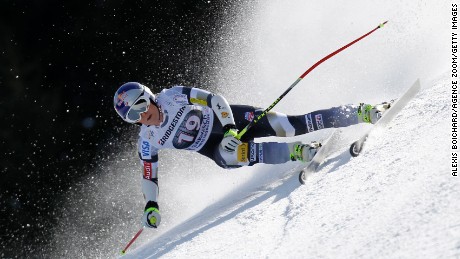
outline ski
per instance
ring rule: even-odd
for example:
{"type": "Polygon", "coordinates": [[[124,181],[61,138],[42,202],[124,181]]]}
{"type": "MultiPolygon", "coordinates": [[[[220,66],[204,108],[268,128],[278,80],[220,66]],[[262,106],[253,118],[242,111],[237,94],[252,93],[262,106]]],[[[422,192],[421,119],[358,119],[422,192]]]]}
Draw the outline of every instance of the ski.
{"type": "MultiPolygon", "coordinates": [[[[420,90],[421,88],[419,80],[417,80],[400,98],[396,100],[384,114],[380,120],[359,139],[351,144],[349,150],[351,155],[355,157],[359,155],[370,133],[376,128],[381,128],[386,126],[408,103],[420,90]]],[[[340,129],[336,129],[328,138],[321,143],[322,145],[312,160],[299,174],[299,180],[301,184],[305,184],[308,176],[317,171],[318,167],[331,155],[339,150],[343,147],[343,143],[340,129]]]]}
{"type": "Polygon", "coordinates": [[[362,137],[353,143],[351,145],[349,150],[351,155],[354,157],[356,157],[360,154],[367,139],[369,135],[374,129],[379,128],[385,127],[408,103],[421,89],[420,82],[417,78],[415,83],[398,99],[397,99],[383,115],[382,118],[377,121],[372,128],[367,131],[362,137]]]}
{"type": "Polygon", "coordinates": [[[299,176],[299,180],[301,184],[305,184],[307,178],[311,173],[315,173],[320,164],[322,164],[325,159],[334,153],[341,148],[340,144],[342,140],[341,135],[342,131],[339,129],[335,129],[333,133],[325,140],[321,142],[321,146],[309,164],[300,172],[299,176]]]}

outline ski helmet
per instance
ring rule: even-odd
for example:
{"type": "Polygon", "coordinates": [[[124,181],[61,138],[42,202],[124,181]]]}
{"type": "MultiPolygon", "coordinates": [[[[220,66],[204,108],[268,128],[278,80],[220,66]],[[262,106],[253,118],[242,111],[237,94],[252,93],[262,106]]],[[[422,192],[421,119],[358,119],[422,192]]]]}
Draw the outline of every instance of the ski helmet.
{"type": "Polygon", "coordinates": [[[122,85],[116,92],[114,96],[114,107],[116,111],[121,118],[127,122],[132,123],[138,122],[141,118],[141,114],[146,111],[151,103],[155,104],[155,96],[148,87],[136,82],[129,82],[122,85]]]}

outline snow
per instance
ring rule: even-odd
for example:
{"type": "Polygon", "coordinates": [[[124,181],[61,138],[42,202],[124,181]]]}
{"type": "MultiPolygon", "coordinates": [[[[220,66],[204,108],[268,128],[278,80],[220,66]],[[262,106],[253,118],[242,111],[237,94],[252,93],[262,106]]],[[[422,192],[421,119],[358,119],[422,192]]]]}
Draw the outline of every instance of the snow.
{"type": "MultiPolygon", "coordinates": [[[[266,107],[311,65],[329,53],[367,32],[385,20],[390,20],[385,27],[321,65],[303,80],[274,109],[289,114],[297,114],[343,104],[363,102],[376,103],[396,98],[417,79],[421,79],[423,90],[384,130],[376,131],[371,135],[362,154],[353,159],[345,148],[334,154],[303,187],[297,180],[298,162],[274,166],[261,165],[229,171],[219,168],[212,161],[194,153],[167,151],[161,154],[159,176],[160,193],[159,202],[163,221],[159,229],[145,230],[123,258],[414,258],[460,258],[460,226],[458,219],[460,186],[457,178],[451,176],[449,168],[449,84],[450,4],[439,1],[320,1],[293,0],[289,1],[268,0],[242,3],[223,21],[219,41],[221,52],[216,54],[221,66],[210,74],[230,103],[242,103],[266,107]]],[[[134,144],[126,146],[125,150],[102,165],[96,176],[85,183],[78,183],[79,192],[85,194],[66,197],[74,210],[67,213],[55,235],[56,257],[112,257],[117,255],[139,229],[143,204],[134,144]],[[92,217],[85,215],[94,212],[92,217]]],[[[368,125],[358,125],[343,130],[350,142],[358,137],[368,125]]],[[[306,141],[322,139],[331,131],[325,130],[296,138],[306,141]]]]}
{"type": "MultiPolygon", "coordinates": [[[[345,149],[333,155],[317,174],[309,178],[307,185],[301,186],[297,181],[296,163],[277,166],[257,166],[224,173],[210,165],[214,174],[199,174],[204,177],[212,176],[209,185],[218,184],[223,190],[207,190],[205,194],[185,193],[201,209],[179,224],[167,225],[167,230],[146,232],[152,240],[129,252],[126,258],[394,258],[460,258],[460,226],[457,219],[460,206],[458,199],[460,188],[458,180],[449,174],[448,130],[449,90],[448,66],[449,54],[442,37],[449,38],[449,5],[438,4],[434,1],[400,2],[388,1],[355,1],[351,4],[326,1],[316,4],[310,1],[265,1],[261,4],[240,9],[241,15],[227,19],[238,24],[241,35],[227,34],[232,40],[226,43],[227,52],[220,57],[225,68],[219,71],[220,85],[228,87],[219,90],[233,103],[248,103],[266,107],[304,71],[317,60],[388,19],[388,25],[320,66],[298,85],[274,110],[294,114],[347,103],[368,102],[379,102],[397,97],[419,77],[422,81],[423,91],[403,110],[387,128],[372,134],[361,156],[353,159],[345,149]],[[217,174],[228,178],[219,182],[213,177],[217,174]],[[239,93],[244,89],[245,95],[239,93]]],[[[365,126],[359,125],[344,130],[350,141],[358,136],[365,126]]],[[[326,132],[305,135],[302,140],[323,139],[326,132]]]]}
{"type": "Polygon", "coordinates": [[[448,169],[448,152],[444,147],[449,146],[444,135],[432,133],[444,132],[449,123],[438,119],[448,116],[449,105],[448,98],[449,81],[444,78],[431,85],[416,97],[385,130],[374,132],[370,137],[362,154],[352,159],[346,149],[335,154],[321,167],[319,172],[308,179],[307,185],[302,186],[298,183],[297,174],[283,165],[276,168],[257,168],[255,174],[269,174],[262,177],[258,175],[223,199],[166,232],[155,237],[152,241],[129,253],[126,258],[256,258],[452,258],[460,256],[460,226],[457,220],[460,204],[457,199],[460,192],[459,180],[451,176],[448,169]]]}

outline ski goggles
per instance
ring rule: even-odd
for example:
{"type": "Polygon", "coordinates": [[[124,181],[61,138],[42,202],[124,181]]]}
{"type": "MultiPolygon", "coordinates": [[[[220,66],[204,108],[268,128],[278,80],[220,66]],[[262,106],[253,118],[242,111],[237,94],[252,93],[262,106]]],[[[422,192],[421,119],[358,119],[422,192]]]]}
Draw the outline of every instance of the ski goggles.
{"type": "Polygon", "coordinates": [[[150,100],[148,96],[144,95],[143,95],[139,97],[139,98],[131,107],[128,111],[126,115],[126,121],[132,123],[136,123],[140,121],[141,119],[141,114],[147,111],[150,105],[150,100]]]}

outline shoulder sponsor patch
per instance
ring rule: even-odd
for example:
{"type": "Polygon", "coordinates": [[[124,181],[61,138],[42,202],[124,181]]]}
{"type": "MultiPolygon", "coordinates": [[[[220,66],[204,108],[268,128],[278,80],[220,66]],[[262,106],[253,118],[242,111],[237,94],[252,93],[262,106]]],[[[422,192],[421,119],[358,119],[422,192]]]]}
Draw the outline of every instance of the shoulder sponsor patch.
{"type": "Polygon", "coordinates": [[[176,103],[184,105],[188,104],[188,100],[187,95],[183,94],[175,94],[173,97],[173,99],[176,103]]]}
{"type": "Polygon", "coordinates": [[[208,105],[206,100],[198,99],[196,98],[192,98],[190,99],[191,103],[198,104],[203,106],[207,106],[208,105]]]}

